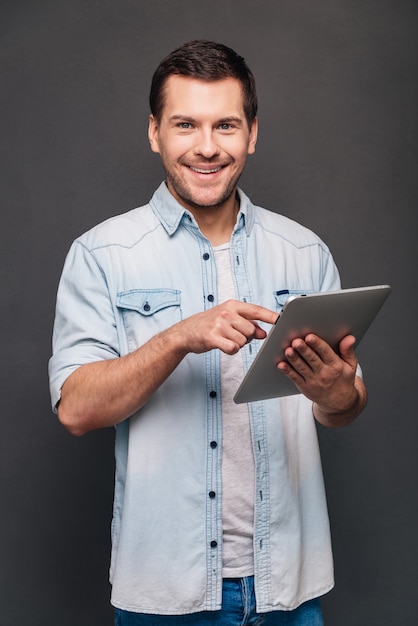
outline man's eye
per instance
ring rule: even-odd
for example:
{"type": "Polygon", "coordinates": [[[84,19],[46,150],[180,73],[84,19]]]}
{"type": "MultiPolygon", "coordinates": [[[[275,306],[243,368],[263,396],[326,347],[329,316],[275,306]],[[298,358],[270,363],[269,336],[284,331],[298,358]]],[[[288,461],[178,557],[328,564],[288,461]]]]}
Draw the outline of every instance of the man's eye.
{"type": "Polygon", "coordinates": [[[182,122],[178,124],[178,127],[182,129],[188,129],[192,128],[192,125],[190,123],[186,122],[182,122]]]}
{"type": "Polygon", "coordinates": [[[220,129],[223,130],[228,130],[232,129],[232,125],[228,123],[224,123],[220,124],[220,129]]]}

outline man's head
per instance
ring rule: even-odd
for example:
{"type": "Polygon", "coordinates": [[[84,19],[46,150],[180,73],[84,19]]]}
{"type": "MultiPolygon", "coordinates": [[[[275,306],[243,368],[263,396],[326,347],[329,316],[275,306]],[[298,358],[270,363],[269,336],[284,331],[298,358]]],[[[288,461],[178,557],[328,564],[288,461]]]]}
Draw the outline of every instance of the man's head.
{"type": "Polygon", "coordinates": [[[243,105],[248,127],[250,128],[257,114],[257,97],[254,77],[243,58],[230,48],[224,45],[205,40],[196,40],[182,45],[161,61],[153,76],[149,100],[151,112],[156,120],[160,121],[164,103],[164,88],[167,80],[171,75],[176,75],[194,78],[207,82],[217,81],[227,78],[237,79],[241,85],[243,97],[243,105]]]}
{"type": "Polygon", "coordinates": [[[225,46],[205,41],[196,41],[184,45],[164,59],[154,75],[150,100],[152,112],[150,116],[148,133],[151,149],[160,154],[166,174],[168,188],[177,201],[197,216],[203,210],[207,217],[209,209],[215,209],[218,215],[226,215],[229,226],[236,216],[236,187],[246,162],[247,156],[254,153],[257,139],[256,97],[253,77],[242,58],[225,46]]]}

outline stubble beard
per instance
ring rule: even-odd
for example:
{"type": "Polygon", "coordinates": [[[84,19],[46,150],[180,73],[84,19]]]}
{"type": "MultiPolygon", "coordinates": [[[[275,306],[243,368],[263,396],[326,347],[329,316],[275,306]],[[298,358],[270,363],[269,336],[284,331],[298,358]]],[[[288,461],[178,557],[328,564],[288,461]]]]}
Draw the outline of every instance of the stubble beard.
{"type": "Polygon", "coordinates": [[[219,196],[214,200],[206,202],[199,201],[191,189],[178,177],[166,171],[166,175],[167,181],[174,191],[178,198],[186,204],[194,209],[214,209],[218,208],[228,201],[235,192],[237,184],[242,172],[237,176],[229,181],[224,189],[220,191],[219,196]]]}

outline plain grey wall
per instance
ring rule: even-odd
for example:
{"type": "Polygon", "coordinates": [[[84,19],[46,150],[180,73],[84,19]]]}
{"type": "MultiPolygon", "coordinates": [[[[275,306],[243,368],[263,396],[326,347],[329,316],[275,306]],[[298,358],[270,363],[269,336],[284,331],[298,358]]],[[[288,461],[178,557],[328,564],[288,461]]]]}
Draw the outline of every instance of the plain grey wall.
{"type": "Polygon", "coordinates": [[[257,153],[250,159],[241,184],[255,202],[294,218],[317,231],[333,250],[345,287],[390,282],[393,293],[358,350],[371,396],[367,409],[354,425],[341,431],[320,431],[336,562],[336,589],[323,600],[327,626],[415,626],[418,609],[418,554],[416,362],[417,112],[417,0],[228,0],[206,2],[142,0],[1,0],[0,5],[1,292],[0,507],[0,626],[106,626],[112,623],[107,576],[113,480],[113,433],[111,429],[74,439],[59,426],[49,407],[47,372],[56,289],[65,255],[73,238],[97,222],[146,202],[163,176],[158,157],[150,152],[146,137],[149,81],[158,61],[181,42],[202,37],[223,41],[243,54],[256,74],[260,103],[260,135],[257,153]]]}

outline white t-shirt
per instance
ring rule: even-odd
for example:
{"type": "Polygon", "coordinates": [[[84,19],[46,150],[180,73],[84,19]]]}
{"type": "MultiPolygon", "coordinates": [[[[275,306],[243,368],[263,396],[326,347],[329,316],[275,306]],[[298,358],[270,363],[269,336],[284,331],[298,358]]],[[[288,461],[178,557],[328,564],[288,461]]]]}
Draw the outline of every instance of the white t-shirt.
{"type": "MultiPolygon", "coordinates": [[[[223,578],[250,576],[254,574],[253,543],[254,501],[254,461],[248,408],[247,404],[234,404],[233,397],[244,375],[241,352],[231,355],[220,352],[221,372],[223,435],[222,451],[223,529],[223,578]]],[[[217,273],[218,295],[218,303],[236,298],[231,269],[230,254],[230,247],[228,243],[214,248],[217,273]]]]}

